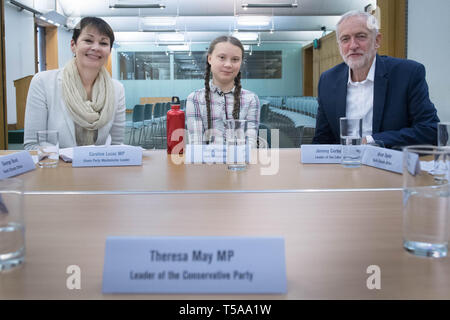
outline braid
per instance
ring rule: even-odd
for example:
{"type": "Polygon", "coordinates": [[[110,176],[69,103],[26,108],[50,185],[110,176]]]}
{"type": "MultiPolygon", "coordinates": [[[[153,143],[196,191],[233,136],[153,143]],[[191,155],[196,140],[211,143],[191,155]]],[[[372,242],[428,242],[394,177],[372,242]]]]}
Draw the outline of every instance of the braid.
{"type": "Polygon", "coordinates": [[[235,77],[234,82],[235,86],[234,95],[234,106],[232,114],[234,119],[238,120],[239,118],[240,112],[240,108],[241,88],[241,80],[240,82],[241,76],[241,72],[239,71],[238,75],[235,77]]]}
{"type": "Polygon", "coordinates": [[[211,129],[212,125],[211,120],[211,109],[210,90],[210,84],[209,86],[210,78],[210,73],[211,67],[209,63],[207,62],[206,61],[205,80],[205,97],[207,113],[208,125],[208,129],[211,129]]]}

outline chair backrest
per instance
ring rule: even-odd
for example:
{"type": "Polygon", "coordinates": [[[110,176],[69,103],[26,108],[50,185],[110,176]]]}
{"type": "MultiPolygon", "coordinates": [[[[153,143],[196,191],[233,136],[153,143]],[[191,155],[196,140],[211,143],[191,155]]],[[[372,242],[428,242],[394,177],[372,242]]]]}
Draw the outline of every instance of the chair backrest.
{"type": "Polygon", "coordinates": [[[153,105],[154,104],[145,104],[144,113],[144,120],[148,120],[152,119],[153,105]]]}
{"type": "Polygon", "coordinates": [[[260,117],[260,123],[266,122],[268,118],[269,107],[268,104],[264,104],[261,106],[260,117]]]}
{"type": "Polygon", "coordinates": [[[157,102],[154,107],[153,118],[156,119],[154,118],[159,118],[161,116],[161,112],[162,104],[163,103],[157,102]]]}
{"type": "Polygon", "coordinates": [[[144,105],[138,104],[134,106],[132,120],[134,122],[140,122],[144,120],[144,105]]]}
{"type": "Polygon", "coordinates": [[[171,108],[171,102],[167,102],[166,105],[165,114],[163,116],[167,114],[167,113],[171,108]]]}

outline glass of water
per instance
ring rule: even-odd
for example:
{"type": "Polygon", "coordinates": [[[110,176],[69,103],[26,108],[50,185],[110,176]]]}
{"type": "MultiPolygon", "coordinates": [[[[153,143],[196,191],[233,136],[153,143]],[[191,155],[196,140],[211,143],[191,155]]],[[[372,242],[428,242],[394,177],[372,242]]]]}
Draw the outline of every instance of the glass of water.
{"type": "Polygon", "coordinates": [[[246,152],[248,149],[247,136],[246,138],[247,128],[247,120],[226,120],[225,130],[226,152],[226,157],[229,170],[236,171],[246,170],[246,152]]]}
{"type": "Polygon", "coordinates": [[[8,270],[23,263],[25,255],[25,232],[23,210],[23,184],[22,180],[15,178],[6,179],[0,180],[0,271],[8,270]]]}
{"type": "Polygon", "coordinates": [[[38,163],[39,167],[44,168],[50,168],[57,167],[59,160],[59,140],[58,131],[54,130],[45,130],[41,131],[37,131],[38,156],[38,163]]]}
{"type": "Polygon", "coordinates": [[[447,167],[446,172],[436,172],[431,166],[427,166],[424,161],[442,160],[449,159],[450,155],[450,147],[424,146],[408,146],[403,149],[403,247],[409,252],[415,255],[438,258],[447,256],[448,246],[449,224],[449,197],[450,193],[449,184],[449,171],[447,167]],[[435,177],[439,174],[439,178],[435,177]]]}
{"type": "Polygon", "coordinates": [[[450,130],[450,122],[441,122],[439,123],[438,124],[438,134],[437,132],[438,141],[437,145],[440,146],[450,146],[449,132],[450,130]]]}
{"type": "Polygon", "coordinates": [[[344,118],[340,118],[340,134],[342,149],[342,158],[341,162],[344,167],[361,167],[362,155],[361,141],[362,139],[362,119],[358,119],[348,118],[342,117],[344,118]]]}

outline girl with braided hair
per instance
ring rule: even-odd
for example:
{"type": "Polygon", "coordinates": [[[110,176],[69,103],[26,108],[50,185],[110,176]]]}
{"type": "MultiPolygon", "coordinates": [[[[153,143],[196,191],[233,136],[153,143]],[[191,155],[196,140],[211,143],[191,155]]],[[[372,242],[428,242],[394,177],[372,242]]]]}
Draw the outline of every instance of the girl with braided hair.
{"type": "Polygon", "coordinates": [[[257,94],[241,88],[241,74],[240,69],[244,56],[244,47],[237,38],[229,36],[222,36],[213,40],[210,45],[207,54],[205,76],[205,87],[191,93],[187,98],[186,107],[187,128],[189,132],[189,139],[191,144],[222,143],[225,130],[225,121],[233,119],[247,120],[247,134],[250,147],[256,147],[260,110],[260,106],[257,94]]]}

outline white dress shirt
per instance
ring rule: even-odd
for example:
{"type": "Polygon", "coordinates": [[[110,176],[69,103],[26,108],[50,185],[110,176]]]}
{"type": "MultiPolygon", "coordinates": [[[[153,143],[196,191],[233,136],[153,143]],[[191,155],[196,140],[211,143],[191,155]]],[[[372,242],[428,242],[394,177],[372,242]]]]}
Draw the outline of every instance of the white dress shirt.
{"type": "Polygon", "coordinates": [[[374,141],[372,137],[373,111],[374,89],[374,81],[376,57],[374,57],[371,67],[365,80],[360,82],[354,82],[351,78],[351,71],[349,67],[349,73],[347,87],[346,110],[346,118],[362,118],[362,137],[366,137],[367,143],[373,143],[374,141]]]}

